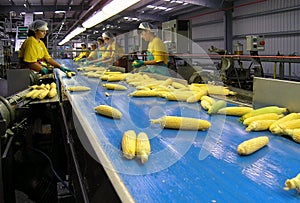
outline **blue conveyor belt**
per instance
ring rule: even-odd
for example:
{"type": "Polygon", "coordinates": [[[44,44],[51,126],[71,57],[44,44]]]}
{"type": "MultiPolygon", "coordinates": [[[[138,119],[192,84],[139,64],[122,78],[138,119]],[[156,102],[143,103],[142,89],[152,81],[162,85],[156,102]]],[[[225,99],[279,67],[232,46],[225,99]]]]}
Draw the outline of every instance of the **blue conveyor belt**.
{"type": "MultiPolygon", "coordinates": [[[[133,200],[137,202],[280,202],[300,202],[300,197],[295,190],[287,191],[283,190],[285,180],[293,177],[300,173],[300,145],[289,139],[284,137],[273,135],[267,131],[247,133],[244,126],[237,121],[237,117],[217,115],[209,116],[198,104],[189,104],[182,102],[167,101],[162,98],[135,98],[127,95],[135,89],[131,87],[126,91],[115,91],[107,90],[101,86],[103,82],[98,79],[78,75],[70,79],[66,78],[61,71],[57,71],[63,85],[67,87],[71,85],[88,85],[92,91],[67,93],[75,113],[79,119],[79,123],[85,131],[83,136],[87,136],[97,155],[96,159],[100,159],[106,170],[110,175],[111,180],[123,202],[133,200]],[[138,159],[128,160],[122,156],[121,147],[121,142],[123,131],[134,129],[137,133],[143,131],[147,133],[150,139],[152,149],[148,162],[142,165],[138,159]],[[163,129],[156,125],[151,125],[149,119],[158,118],[164,115],[170,115],[194,117],[211,121],[212,127],[207,131],[182,131],[163,129]],[[237,146],[243,141],[261,135],[267,135],[270,140],[269,145],[249,156],[241,156],[237,154],[237,146]],[[123,114],[122,120],[115,120],[95,114],[93,108],[101,104],[106,104],[118,108],[123,114]],[[110,93],[109,97],[105,97],[105,92],[110,93]]],[[[62,61],[70,68],[76,67],[72,62],[62,61]]]]}

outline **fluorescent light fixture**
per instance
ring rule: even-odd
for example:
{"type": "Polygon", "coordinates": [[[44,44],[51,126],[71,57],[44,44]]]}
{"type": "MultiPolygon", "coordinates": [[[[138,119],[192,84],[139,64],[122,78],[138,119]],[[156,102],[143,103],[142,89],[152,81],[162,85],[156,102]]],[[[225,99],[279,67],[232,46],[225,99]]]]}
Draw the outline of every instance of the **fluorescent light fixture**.
{"type": "Polygon", "coordinates": [[[32,12],[36,15],[43,15],[43,12],[32,12]]]}
{"type": "Polygon", "coordinates": [[[145,7],[150,8],[151,8],[151,9],[156,7],[152,5],[148,5],[145,7]]]}
{"type": "Polygon", "coordinates": [[[97,12],[92,16],[88,19],[82,23],[82,26],[86,28],[90,28],[94,26],[107,19],[108,19],[108,17],[103,11],[99,11],[97,12]]]}
{"type": "Polygon", "coordinates": [[[66,11],[55,11],[56,14],[62,13],[66,13],[66,11]]]}
{"type": "Polygon", "coordinates": [[[96,13],[85,21],[83,22],[82,26],[86,28],[90,28],[102,22],[119,13],[133,5],[142,0],[125,0],[127,1],[121,0],[113,0],[108,4],[103,7],[102,10],[97,11],[96,13]]]}

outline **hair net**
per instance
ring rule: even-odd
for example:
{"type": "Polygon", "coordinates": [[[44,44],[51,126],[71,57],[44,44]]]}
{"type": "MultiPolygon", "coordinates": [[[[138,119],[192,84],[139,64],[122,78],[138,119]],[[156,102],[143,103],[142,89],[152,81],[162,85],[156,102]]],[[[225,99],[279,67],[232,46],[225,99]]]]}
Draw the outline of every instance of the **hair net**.
{"type": "Polygon", "coordinates": [[[141,22],[138,28],[138,29],[143,30],[149,30],[150,31],[154,29],[154,26],[151,24],[147,22],[142,22],[142,24],[141,22]]]}
{"type": "Polygon", "coordinates": [[[103,40],[105,38],[109,38],[107,39],[113,38],[113,35],[109,32],[104,32],[102,35],[103,40]]]}
{"type": "Polygon", "coordinates": [[[104,42],[103,38],[101,37],[103,36],[99,36],[97,39],[97,41],[101,41],[104,42]]]}
{"type": "Polygon", "coordinates": [[[48,23],[42,20],[36,20],[29,25],[29,29],[33,31],[40,30],[48,30],[47,24],[48,23]]]}

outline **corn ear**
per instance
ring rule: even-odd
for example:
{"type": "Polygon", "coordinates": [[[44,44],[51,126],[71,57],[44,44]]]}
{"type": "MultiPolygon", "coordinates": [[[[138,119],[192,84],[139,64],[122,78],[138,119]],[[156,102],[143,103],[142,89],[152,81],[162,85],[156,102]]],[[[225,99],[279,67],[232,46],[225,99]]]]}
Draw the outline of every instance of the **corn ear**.
{"type": "Polygon", "coordinates": [[[162,84],[162,86],[168,86],[172,84],[173,80],[170,78],[166,79],[162,84]]]}
{"type": "Polygon", "coordinates": [[[71,86],[67,88],[68,90],[72,92],[83,91],[88,91],[91,89],[89,87],[83,86],[71,86]]]}
{"type": "Polygon", "coordinates": [[[296,128],[298,129],[287,129],[285,130],[285,134],[289,135],[295,142],[300,143],[300,128],[296,128]]]}
{"type": "Polygon", "coordinates": [[[258,120],[251,122],[246,129],[247,132],[254,131],[261,131],[268,130],[271,124],[275,122],[277,120],[258,120]]]}
{"type": "Polygon", "coordinates": [[[226,107],[219,109],[217,113],[219,114],[223,114],[233,116],[242,116],[247,113],[253,110],[253,108],[249,107],[235,106],[231,106],[233,107],[226,107]]]}
{"type": "Polygon", "coordinates": [[[46,90],[45,90],[38,95],[37,98],[41,100],[43,99],[48,95],[49,91],[47,88],[46,90]]]}
{"type": "Polygon", "coordinates": [[[129,96],[140,97],[155,97],[157,96],[157,92],[152,90],[137,90],[129,94],[129,96]]]}
{"type": "Polygon", "coordinates": [[[40,89],[38,90],[31,95],[31,99],[36,99],[39,95],[40,94],[44,91],[44,89],[40,89]]]}
{"type": "Polygon", "coordinates": [[[38,89],[34,89],[32,90],[25,95],[25,98],[31,98],[32,95],[39,91],[38,89]]]}
{"type": "Polygon", "coordinates": [[[167,93],[164,95],[165,99],[166,99],[170,101],[186,101],[187,99],[188,98],[194,93],[190,91],[178,91],[176,92],[171,92],[167,93]]]}
{"type": "Polygon", "coordinates": [[[204,100],[208,101],[210,104],[211,105],[216,102],[216,100],[209,96],[203,96],[202,98],[201,96],[201,101],[204,100]]]}
{"type": "Polygon", "coordinates": [[[207,95],[207,91],[206,90],[202,90],[200,91],[196,93],[195,93],[189,97],[187,98],[186,102],[189,103],[194,103],[200,101],[200,100],[203,96],[207,95]]]}
{"type": "Polygon", "coordinates": [[[296,177],[289,179],[288,178],[285,182],[285,187],[282,189],[287,190],[296,189],[299,193],[300,191],[300,172],[296,177]]]}
{"type": "Polygon", "coordinates": [[[159,124],[164,128],[176,129],[187,130],[207,130],[211,126],[210,122],[205,120],[187,117],[169,116],[163,116],[163,117],[156,119],[152,119],[149,121],[153,124],[159,124]]]}
{"type": "Polygon", "coordinates": [[[109,77],[107,79],[108,82],[119,81],[121,81],[125,79],[126,75],[127,74],[112,74],[114,75],[109,75],[109,77]]]}
{"type": "Polygon", "coordinates": [[[209,102],[206,100],[201,100],[200,105],[201,103],[201,105],[204,110],[208,110],[211,106],[210,102],[209,102]]]}
{"type": "Polygon", "coordinates": [[[133,159],[135,157],[136,151],[136,135],[135,131],[131,130],[127,130],[123,135],[122,140],[122,149],[124,157],[128,159],[133,159]]]}
{"type": "Polygon", "coordinates": [[[102,115],[113,118],[114,119],[121,119],[122,115],[122,113],[117,109],[113,107],[106,105],[100,105],[94,108],[95,112],[101,115],[102,115]]]}
{"type": "Polygon", "coordinates": [[[279,114],[273,113],[265,113],[267,114],[263,114],[251,117],[248,118],[243,121],[243,125],[248,126],[251,122],[259,120],[277,120],[282,117],[283,117],[283,114],[277,115],[279,114]]]}
{"type": "Polygon", "coordinates": [[[172,82],[172,84],[171,85],[175,88],[177,89],[184,88],[187,86],[178,82],[172,82]]]}
{"type": "Polygon", "coordinates": [[[296,119],[288,121],[287,121],[283,123],[278,124],[278,126],[283,130],[281,131],[285,131],[287,129],[293,129],[300,128],[300,119],[296,119]]]}
{"type": "Polygon", "coordinates": [[[217,101],[211,105],[209,109],[208,110],[208,114],[213,114],[217,113],[219,109],[226,107],[226,101],[222,100],[219,100],[217,101]]]}
{"type": "Polygon", "coordinates": [[[148,161],[148,156],[149,156],[151,151],[150,142],[148,137],[146,133],[142,132],[140,132],[137,137],[136,144],[136,151],[137,157],[139,157],[140,158],[142,163],[144,163],[148,161]]]}
{"type": "Polygon", "coordinates": [[[269,138],[266,136],[262,136],[254,138],[245,141],[238,145],[238,146],[237,150],[238,154],[243,155],[248,155],[253,153],[267,145],[269,141],[269,138]]]}
{"type": "Polygon", "coordinates": [[[57,94],[56,84],[55,87],[53,84],[52,87],[48,93],[48,97],[51,98],[55,97],[57,94]]]}
{"type": "MultiPolygon", "coordinates": [[[[279,119],[270,126],[269,129],[272,133],[276,134],[276,132],[278,132],[279,125],[278,127],[279,123],[280,124],[291,120],[300,119],[300,113],[291,113],[279,119]]],[[[280,132],[280,129],[279,130],[280,132]]]]}
{"type": "Polygon", "coordinates": [[[126,89],[128,88],[123,85],[117,84],[105,83],[107,84],[103,84],[103,85],[106,89],[113,90],[128,90],[126,89]]]}
{"type": "Polygon", "coordinates": [[[240,121],[242,121],[250,117],[251,117],[263,114],[270,113],[282,114],[287,112],[287,108],[282,108],[275,106],[266,106],[268,107],[264,107],[256,109],[246,114],[241,117],[240,121]]]}

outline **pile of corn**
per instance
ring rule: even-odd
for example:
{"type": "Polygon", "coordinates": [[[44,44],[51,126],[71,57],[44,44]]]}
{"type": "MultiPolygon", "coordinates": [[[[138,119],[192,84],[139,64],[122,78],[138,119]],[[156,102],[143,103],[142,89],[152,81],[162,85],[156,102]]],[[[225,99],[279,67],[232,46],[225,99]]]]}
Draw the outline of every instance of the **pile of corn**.
{"type": "Polygon", "coordinates": [[[171,78],[167,78],[166,80],[161,80],[150,77],[146,74],[136,73],[138,74],[126,74],[125,80],[128,84],[135,87],[137,90],[129,94],[129,96],[140,97],[159,97],[164,98],[171,101],[181,101],[191,103],[199,102],[203,96],[212,95],[235,95],[236,93],[230,90],[226,87],[214,85],[206,84],[194,84],[188,85],[180,83],[175,81],[171,78]]]}
{"type": "Polygon", "coordinates": [[[46,84],[36,85],[30,86],[31,91],[26,94],[25,97],[27,99],[38,99],[40,100],[48,98],[52,98],[56,96],[57,94],[57,90],[56,83],[52,82],[51,84],[46,84]]]}

